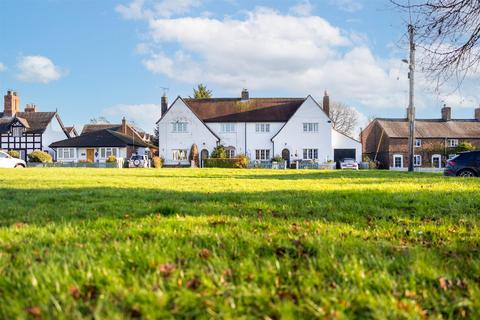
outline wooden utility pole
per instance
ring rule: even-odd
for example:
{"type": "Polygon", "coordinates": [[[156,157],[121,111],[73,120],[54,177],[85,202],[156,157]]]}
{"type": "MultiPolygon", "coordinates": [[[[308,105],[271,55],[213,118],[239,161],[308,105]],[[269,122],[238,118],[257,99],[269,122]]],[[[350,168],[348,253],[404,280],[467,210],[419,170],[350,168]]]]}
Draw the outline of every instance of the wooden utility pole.
{"type": "Polygon", "coordinates": [[[409,164],[408,171],[413,173],[414,169],[414,157],[415,135],[415,118],[414,95],[414,82],[415,60],[415,51],[414,34],[415,30],[411,23],[408,27],[410,43],[410,48],[409,71],[409,105],[407,111],[408,120],[409,126],[409,139],[408,143],[409,155],[409,164]]]}

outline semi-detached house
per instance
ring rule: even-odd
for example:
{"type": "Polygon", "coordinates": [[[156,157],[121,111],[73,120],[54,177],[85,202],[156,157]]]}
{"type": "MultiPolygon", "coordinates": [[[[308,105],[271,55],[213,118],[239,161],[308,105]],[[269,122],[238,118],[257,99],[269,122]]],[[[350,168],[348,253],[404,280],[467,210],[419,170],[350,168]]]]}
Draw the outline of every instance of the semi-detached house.
{"type": "Polygon", "coordinates": [[[179,97],[168,107],[166,96],[162,98],[162,116],[157,123],[159,134],[159,155],[164,158],[167,165],[189,165],[189,153],[192,145],[196,143],[201,159],[208,158],[217,145],[222,145],[226,148],[228,158],[240,154],[245,154],[253,161],[269,161],[275,156],[280,156],[289,164],[298,160],[310,160],[323,163],[333,160],[338,161],[349,158],[361,159],[361,143],[336,131],[329,117],[329,97],[326,92],[321,107],[313,97],[299,98],[250,98],[247,90],[243,90],[240,98],[186,99],[179,97]]]}

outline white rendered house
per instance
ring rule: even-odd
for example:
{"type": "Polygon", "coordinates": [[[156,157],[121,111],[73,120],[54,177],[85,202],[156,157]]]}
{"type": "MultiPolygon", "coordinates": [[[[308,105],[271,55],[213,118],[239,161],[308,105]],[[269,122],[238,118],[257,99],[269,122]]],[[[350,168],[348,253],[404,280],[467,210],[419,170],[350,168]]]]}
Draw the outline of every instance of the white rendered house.
{"type": "Polygon", "coordinates": [[[229,157],[244,153],[253,161],[269,161],[275,156],[280,156],[288,163],[299,160],[312,160],[323,164],[330,160],[339,161],[345,158],[354,158],[361,161],[361,146],[360,142],[335,131],[328,116],[329,98],[326,93],[321,107],[311,96],[304,98],[249,98],[248,90],[243,90],[241,98],[185,99],[178,97],[168,109],[166,97],[162,97],[162,116],[157,123],[159,134],[159,155],[164,158],[166,165],[188,165],[191,145],[196,144],[202,159],[208,158],[216,145],[223,145],[226,149],[229,157]]]}

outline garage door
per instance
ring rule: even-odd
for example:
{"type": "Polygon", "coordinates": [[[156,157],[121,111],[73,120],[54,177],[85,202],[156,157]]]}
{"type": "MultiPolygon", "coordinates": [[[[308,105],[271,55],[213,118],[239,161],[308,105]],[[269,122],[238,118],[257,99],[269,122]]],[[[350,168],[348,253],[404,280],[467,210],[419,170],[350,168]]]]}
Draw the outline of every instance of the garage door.
{"type": "Polygon", "coordinates": [[[334,161],[337,162],[342,161],[347,158],[356,159],[356,149],[334,149],[334,161]]]}

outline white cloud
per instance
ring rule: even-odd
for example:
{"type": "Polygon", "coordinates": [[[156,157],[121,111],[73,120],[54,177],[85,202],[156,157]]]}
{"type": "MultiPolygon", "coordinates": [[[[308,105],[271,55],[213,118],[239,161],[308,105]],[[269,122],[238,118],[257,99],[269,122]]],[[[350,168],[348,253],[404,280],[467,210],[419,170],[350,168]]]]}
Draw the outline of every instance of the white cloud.
{"type": "Polygon", "coordinates": [[[348,12],[355,12],[361,10],[363,7],[359,0],[329,0],[329,4],[337,7],[341,10],[348,12]]]}
{"type": "Polygon", "coordinates": [[[309,0],[302,0],[296,5],[290,8],[290,13],[291,11],[294,15],[303,16],[309,16],[311,15],[313,10],[313,6],[309,0]]]}
{"type": "Polygon", "coordinates": [[[102,114],[107,118],[113,123],[119,123],[122,117],[126,117],[127,121],[134,124],[138,127],[149,133],[153,132],[153,128],[154,124],[160,117],[161,113],[161,109],[160,104],[121,104],[107,108],[102,111],[102,114]]]}
{"type": "MultiPolygon", "coordinates": [[[[152,72],[192,85],[202,82],[237,95],[242,87],[248,87],[254,97],[256,91],[275,92],[279,95],[294,95],[303,96],[310,94],[321,99],[324,88],[330,92],[332,99],[345,102],[361,110],[379,108],[396,109],[395,116],[403,115],[408,102],[408,67],[397,58],[382,58],[374,55],[369,46],[368,37],[354,32],[347,32],[331,24],[321,17],[287,14],[282,14],[269,8],[258,8],[240,18],[227,17],[223,18],[195,17],[169,18],[147,18],[149,35],[137,48],[145,67],[152,72]]],[[[442,101],[470,106],[465,96],[476,96],[475,86],[464,86],[465,90],[459,97],[449,91],[438,93],[431,82],[417,73],[416,109],[440,108],[442,101]]],[[[404,56],[405,52],[391,54],[404,56]]]]}
{"type": "Polygon", "coordinates": [[[7,68],[4,64],[0,62],[0,72],[2,72],[6,70],[7,68]]]}
{"type": "Polygon", "coordinates": [[[33,82],[44,83],[44,84],[60,79],[62,75],[62,71],[49,59],[43,56],[24,56],[19,59],[17,66],[19,70],[19,74],[16,76],[19,80],[27,82],[33,82]]]}
{"type": "Polygon", "coordinates": [[[121,4],[116,6],[116,11],[120,13],[125,19],[136,20],[143,19],[164,18],[168,18],[180,14],[184,14],[188,12],[193,8],[201,6],[202,0],[132,0],[128,5],[121,4]]]}
{"type": "Polygon", "coordinates": [[[358,35],[347,34],[318,16],[301,17],[281,14],[263,7],[247,14],[246,19],[211,19],[199,17],[191,17],[172,19],[153,19],[149,22],[152,47],[167,44],[177,44],[176,52],[169,54],[160,50],[149,53],[142,61],[148,70],[187,83],[210,83],[236,93],[244,84],[252,90],[281,90],[293,94],[307,94],[320,95],[326,87],[335,95],[335,99],[348,98],[370,106],[388,106],[397,105],[404,95],[397,92],[398,83],[395,71],[383,67],[383,61],[375,57],[367,47],[361,44],[358,35]]]}

